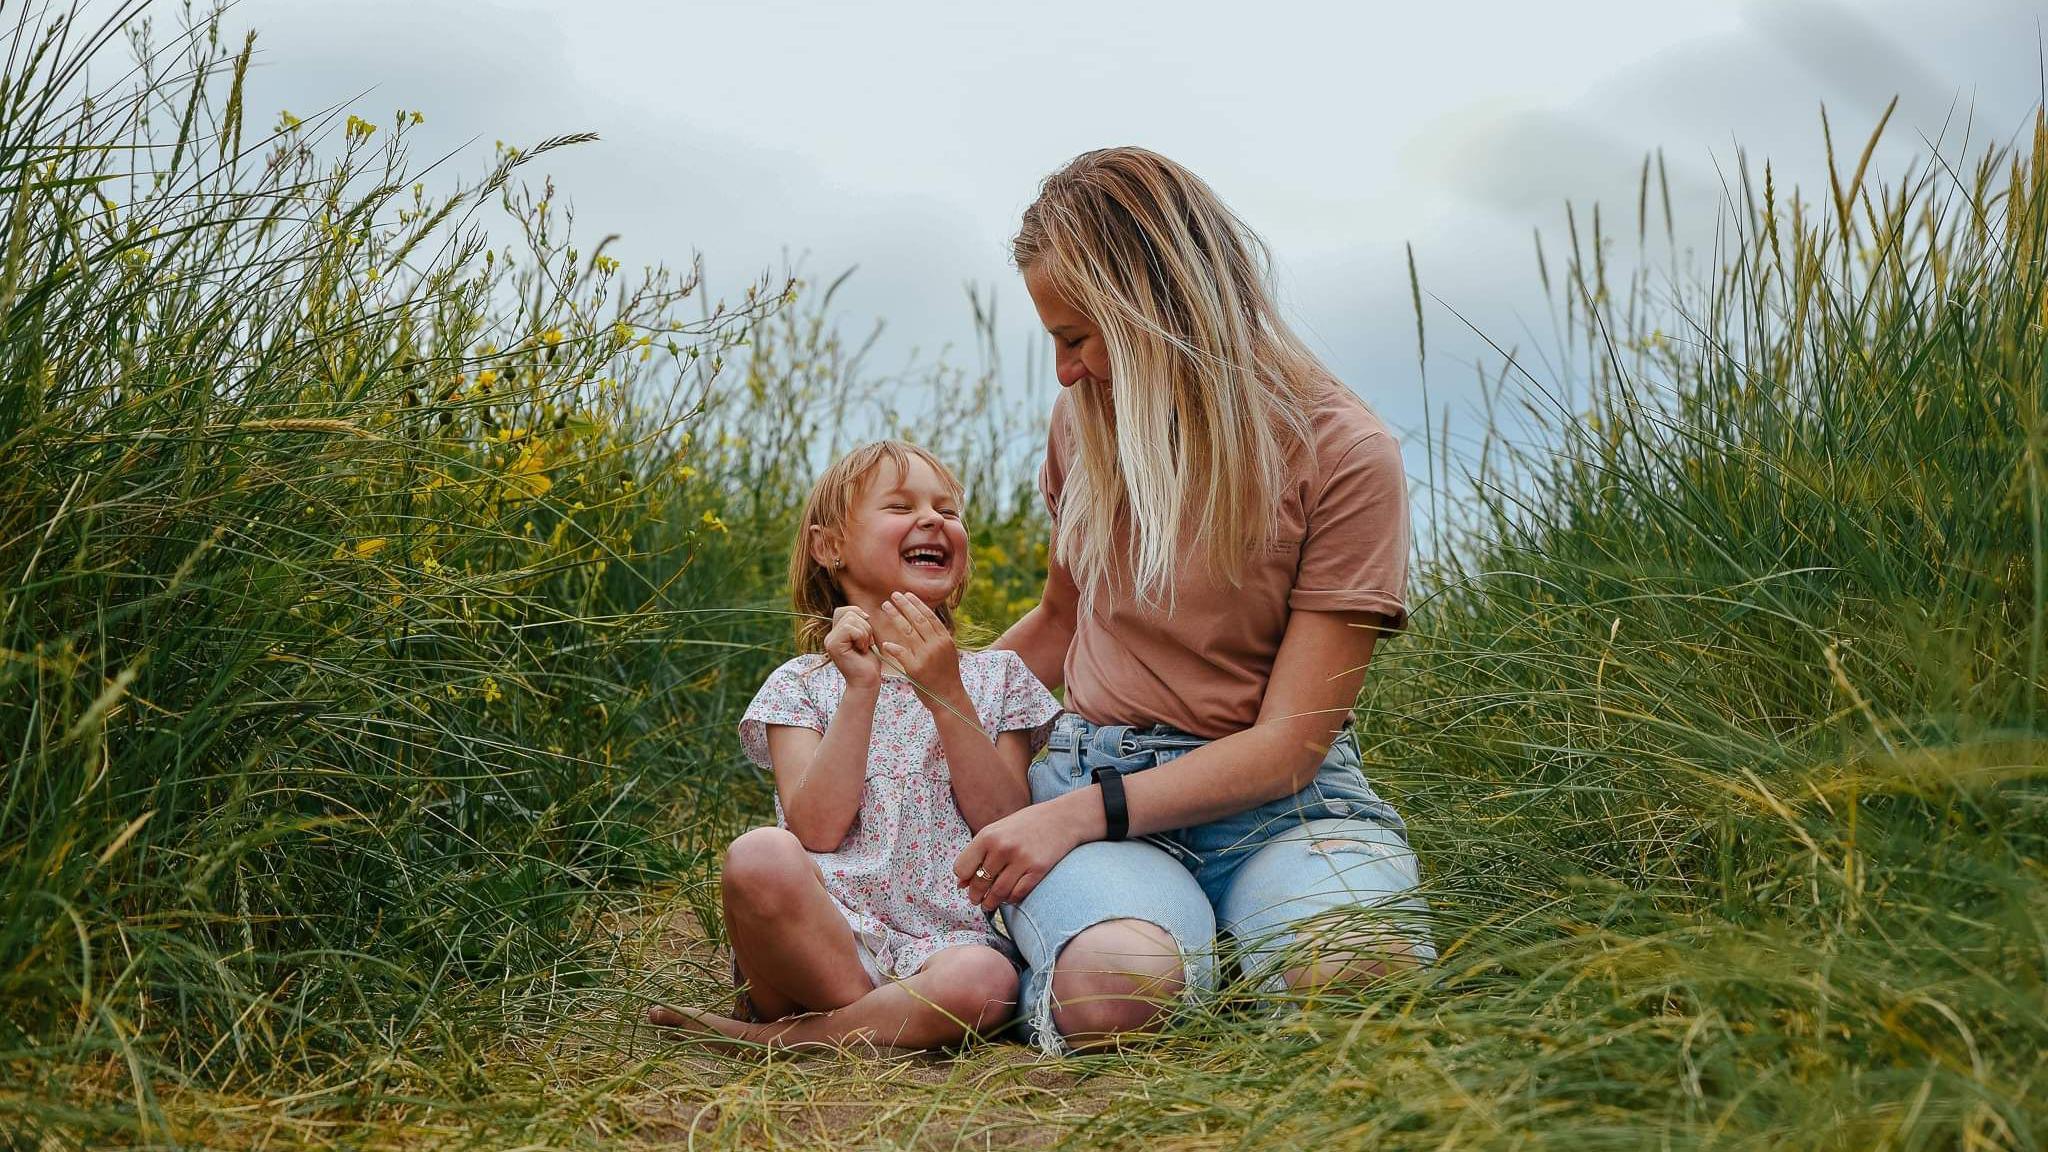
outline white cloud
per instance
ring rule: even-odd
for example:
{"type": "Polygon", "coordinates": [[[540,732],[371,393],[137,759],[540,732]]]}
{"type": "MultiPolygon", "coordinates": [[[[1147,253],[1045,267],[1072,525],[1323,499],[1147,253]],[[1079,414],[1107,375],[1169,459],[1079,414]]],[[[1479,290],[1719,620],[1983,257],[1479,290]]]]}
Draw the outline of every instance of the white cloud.
{"type": "MultiPolygon", "coordinates": [[[[1403,242],[1414,242],[1427,287],[1507,341],[1526,344],[1521,316],[1539,316],[1530,230],[1561,226],[1563,200],[1603,198],[1632,235],[1637,170],[1645,150],[1664,145],[1684,220],[1707,228],[1737,140],[1806,179],[1822,178],[1816,108],[1825,98],[1857,145],[1887,93],[1904,91],[1897,144],[1936,130],[1958,91],[2002,134],[2033,101],[2035,18],[2016,0],[1963,0],[1931,8],[1890,0],[1850,8],[1822,3],[1644,5],[1619,0],[1445,5],[1120,3],[1051,0],[1033,5],[591,0],[572,6],[528,0],[361,0],[348,4],[244,0],[231,19],[260,29],[265,63],[250,85],[257,113],[332,103],[374,86],[365,108],[418,107],[429,115],[424,150],[458,149],[457,171],[481,171],[494,139],[529,142],[560,131],[597,130],[603,141],[552,155],[546,164],[590,236],[619,231],[623,258],[680,265],[702,250],[717,283],[738,283],[798,252],[819,275],[861,265],[843,298],[850,326],[890,322],[879,363],[970,337],[963,283],[998,286],[1013,345],[1034,338],[1003,245],[1043,173],[1085,148],[1126,141],[1156,147],[1202,173],[1274,246],[1295,313],[1337,370],[1399,425],[1420,421],[1403,242]]],[[[1432,311],[1433,386],[1445,401],[1473,394],[1461,361],[1482,347],[1445,313],[1432,311]]]]}

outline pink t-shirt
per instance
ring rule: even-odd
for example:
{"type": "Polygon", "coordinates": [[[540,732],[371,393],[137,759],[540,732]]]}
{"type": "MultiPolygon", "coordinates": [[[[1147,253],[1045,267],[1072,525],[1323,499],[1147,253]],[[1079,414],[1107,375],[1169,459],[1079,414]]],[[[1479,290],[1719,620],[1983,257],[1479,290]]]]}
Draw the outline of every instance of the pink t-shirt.
{"type": "MultiPolygon", "coordinates": [[[[1278,503],[1275,533],[1264,551],[1248,562],[1237,587],[1219,580],[1192,554],[1177,574],[1173,611],[1140,606],[1125,577],[1113,577],[1078,620],[1064,668],[1067,707],[1094,723],[1163,724],[1214,739],[1254,724],[1292,610],[1376,612],[1389,631],[1405,627],[1409,523],[1404,470],[1397,440],[1355,394],[1333,381],[1310,412],[1314,451],[1300,453],[1278,503]]],[[[1054,404],[1048,451],[1038,481],[1056,522],[1064,483],[1077,458],[1076,408],[1064,391],[1054,404]]]]}
{"type": "MultiPolygon", "coordinates": [[[[877,699],[860,809],[842,844],[833,852],[811,854],[861,946],[883,978],[902,979],[915,973],[937,952],[960,944],[1008,946],[959,886],[952,867],[972,837],[952,795],[949,768],[933,717],[906,680],[887,678],[877,699]]],[[[754,763],[769,769],[767,726],[784,724],[823,732],[844,696],[846,683],[838,668],[822,655],[806,655],[787,662],[772,672],[744,714],[739,729],[743,750],[754,763]]],[[[960,675],[983,729],[992,739],[1006,731],[1028,731],[1033,752],[1043,745],[1060,705],[1013,651],[961,652],[960,675]]],[[[786,824],[777,798],[777,824],[786,824]]]]}

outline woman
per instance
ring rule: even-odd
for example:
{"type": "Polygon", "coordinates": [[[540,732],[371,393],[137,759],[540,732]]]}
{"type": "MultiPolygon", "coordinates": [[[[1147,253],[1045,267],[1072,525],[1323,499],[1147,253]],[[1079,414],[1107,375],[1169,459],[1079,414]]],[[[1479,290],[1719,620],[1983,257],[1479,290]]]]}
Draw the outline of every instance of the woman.
{"type": "Polygon", "coordinates": [[[1230,934],[1247,975],[1274,990],[1364,980],[1435,957],[1419,919],[1418,872],[1399,817],[1366,785],[1349,717],[1379,634],[1403,628],[1408,527],[1399,445],[1361,401],[1330,375],[1276,314],[1263,245],[1192,172],[1140,148],[1087,152],[1047,179],[1013,242],[1013,256],[1057,352],[1058,398],[1040,481],[1055,523],[1045,598],[1001,638],[1049,686],[1066,685],[1068,710],[1031,775],[1033,804],[983,827],[956,863],[956,876],[981,908],[999,908],[1028,965],[1019,1010],[1047,1051],[1059,1052],[1158,1027],[1174,1001],[1215,987],[1217,929],[1230,934]]]}

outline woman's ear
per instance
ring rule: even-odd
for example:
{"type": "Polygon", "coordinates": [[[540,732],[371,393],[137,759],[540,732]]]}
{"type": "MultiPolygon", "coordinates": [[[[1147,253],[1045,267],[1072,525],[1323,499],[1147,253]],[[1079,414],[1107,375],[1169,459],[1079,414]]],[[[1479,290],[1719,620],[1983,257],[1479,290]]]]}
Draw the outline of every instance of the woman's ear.
{"type": "Polygon", "coordinates": [[[843,565],[841,544],[836,533],[828,532],[822,525],[813,524],[808,526],[806,534],[808,551],[813,561],[829,573],[835,572],[843,565]]]}

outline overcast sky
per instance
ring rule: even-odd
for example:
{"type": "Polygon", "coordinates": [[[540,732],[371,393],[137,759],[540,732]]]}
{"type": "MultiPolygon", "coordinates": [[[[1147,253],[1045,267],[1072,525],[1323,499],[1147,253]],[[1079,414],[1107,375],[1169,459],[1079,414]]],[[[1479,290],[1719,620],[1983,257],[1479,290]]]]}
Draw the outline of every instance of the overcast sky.
{"type": "MultiPolygon", "coordinates": [[[[1636,0],[1407,4],[1273,1],[1251,4],[1038,0],[1028,3],[583,0],[241,0],[229,22],[259,30],[259,63],[248,84],[252,121],[346,102],[380,123],[397,107],[425,112],[419,155],[455,149],[454,170],[472,179],[487,168],[494,140],[521,144],[585,129],[603,139],[538,161],[577,209],[579,235],[623,234],[613,252],[632,264],[705,258],[714,283],[739,284],[797,254],[817,279],[859,265],[843,297],[847,325],[888,322],[877,367],[972,344],[965,284],[996,289],[1014,364],[1037,332],[1004,246],[1043,175],[1086,148],[1136,142],[1180,160],[1205,178],[1273,245],[1292,318],[1339,374],[1403,431],[1418,472],[1421,413],[1403,243],[1414,243],[1425,289],[1507,344],[1548,329],[1536,285],[1531,229],[1562,232],[1564,202],[1602,200],[1632,223],[1639,166],[1647,149],[1665,149],[1680,218],[1708,237],[1736,142],[1810,188],[1825,187],[1818,107],[1858,146],[1893,93],[1902,97],[1880,170],[1974,105],[1977,136],[2007,138],[2029,120],[2039,86],[2037,9],[2018,0],[1646,3],[1636,0]]],[[[1431,388],[1438,405],[1469,403],[1478,344],[1442,306],[1430,304],[1431,388]]]]}

